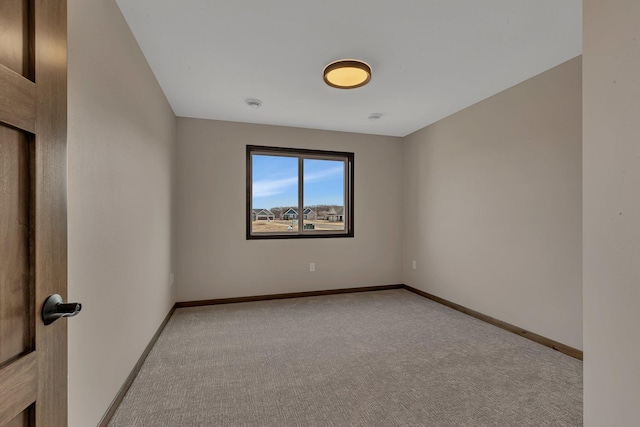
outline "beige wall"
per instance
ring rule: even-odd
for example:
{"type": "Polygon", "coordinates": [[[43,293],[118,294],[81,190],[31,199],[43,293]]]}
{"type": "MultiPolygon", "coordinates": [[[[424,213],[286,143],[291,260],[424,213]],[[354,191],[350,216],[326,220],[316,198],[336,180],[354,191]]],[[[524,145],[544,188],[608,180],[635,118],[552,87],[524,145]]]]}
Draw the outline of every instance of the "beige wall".
{"type": "Polygon", "coordinates": [[[578,57],[406,137],[404,144],[403,213],[403,271],[404,283],[488,315],[577,348],[582,348],[581,202],[581,61],[578,57]],[[417,261],[417,269],[412,269],[412,260],[417,261]]]}
{"type": "Polygon", "coordinates": [[[585,0],[583,42],[584,50],[584,171],[584,254],[585,426],[636,426],[640,421],[640,296],[640,28],[640,3],[636,0],[615,0],[607,1],[585,0]]]}
{"type": "MultiPolygon", "coordinates": [[[[182,301],[401,283],[405,283],[581,349],[581,163],[580,58],[574,60],[402,139],[358,134],[180,118],[176,119],[113,0],[69,1],[69,299],[83,302],[82,316],[69,322],[69,426],[78,427],[97,424],[176,298],[182,301]],[[350,151],[355,153],[355,238],[251,241],[245,239],[245,144],[350,151]],[[176,286],[169,286],[173,252],[176,286]],[[309,272],[309,262],[316,262],[316,272],[309,272]],[[415,258],[418,269],[410,269],[415,258]]],[[[621,289],[611,303],[630,296],[621,289]]],[[[609,372],[600,360],[601,375],[609,372]]]]}
{"type": "Polygon", "coordinates": [[[401,164],[401,146],[398,138],[249,124],[178,118],[175,255],[178,299],[182,301],[390,284],[400,283],[401,232],[400,217],[401,205],[400,186],[401,164]],[[355,152],[355,238],[246,241],[245,234],[246,184],[245,150],[247,144],[355,152]],[[309,262],[316,262],[316,272],[309,272],[309,262]]]}
{"type": "Polygon", "coordinates": [[[82,314],[69,321],[69,426],[84,427],[97,425],[174,301],[168,281],[170,271],[171,181],[172,160],[175,137],[175,117],[117,7],[112,0],[69,0],[69,72],[68,165],[69,299],[83,303],[82,314]]]}

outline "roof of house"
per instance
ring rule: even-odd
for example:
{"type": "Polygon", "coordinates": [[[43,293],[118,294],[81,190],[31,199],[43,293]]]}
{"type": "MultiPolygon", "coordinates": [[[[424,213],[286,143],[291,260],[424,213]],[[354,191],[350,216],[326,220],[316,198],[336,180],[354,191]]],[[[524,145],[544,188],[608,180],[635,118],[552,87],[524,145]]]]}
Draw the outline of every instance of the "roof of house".
{"type": "Polygon", "coordinates": [[[275,215],[270,210],[266,209],[252,209],[253,213],[257,215],[263,214],[270,215],[275,215]]]}

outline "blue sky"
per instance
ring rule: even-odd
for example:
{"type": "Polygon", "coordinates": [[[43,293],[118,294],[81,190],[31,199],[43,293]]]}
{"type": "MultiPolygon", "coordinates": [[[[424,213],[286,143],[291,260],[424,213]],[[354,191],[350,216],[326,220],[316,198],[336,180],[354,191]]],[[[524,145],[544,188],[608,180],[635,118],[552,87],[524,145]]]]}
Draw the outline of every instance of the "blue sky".
{"type": "MultiPolygon", "coordinates": [[[[261,155],[252,155],[253,202],[253,208],[271,208],[279,206],[297,206],[298,166],[298,159],[293,157],[261,155]]],[[[326,160],[304,159],[304,206],[310,206],[320,204],[338,205],[342,206],[344,198],[344,162],[340,161],[326,160]]]]}

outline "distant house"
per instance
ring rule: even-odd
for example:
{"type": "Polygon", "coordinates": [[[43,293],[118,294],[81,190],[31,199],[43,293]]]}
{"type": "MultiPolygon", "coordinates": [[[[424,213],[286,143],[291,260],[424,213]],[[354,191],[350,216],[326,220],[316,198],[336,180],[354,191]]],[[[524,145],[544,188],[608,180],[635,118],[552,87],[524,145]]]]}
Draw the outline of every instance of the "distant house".
{"type": "Polygon", "coordinates": [[[332,206],[327,213],[326,215],[326,219],[331,222],[333,222],[337,221],[337,213],[336,211],[332,206]]]}
{"type": "Polygon", "coordinates": [[[252,212],[252,219],[253,221],[260,220],[274,220],[275,216],[270,210],[266,209],[253,209],[252,212]]]}
{"type": "Polygon", "coordinates": [[[317,217],[316,213],[310,208],[309,209],[308,207],[304,209],[303,214],[303,219],[308,220],[315,220],[317,217]]]}
{"type": "Polygon", "coordinates": [[[344,208],[342,207],[338,207],[337,211],[334,207],[331,207],[329,211],[328,211],[326,215],[326,219],[331,222],[343,222],[344,220],[344,208]]]}
{"type": "Polygon", "coordinates": [[[281,219],[282,213],[284,209],[280,207],[275,207],[270,209],[270,211],[274,214],[275,218],[281,219]]]}
{"type": "Polygon", "coordinates": [[[297,220],[298,218],[298,212],[293,208],[288,208],[288,209],[284,211],[281,215],[281,219],[284,220],[297,220]]]}

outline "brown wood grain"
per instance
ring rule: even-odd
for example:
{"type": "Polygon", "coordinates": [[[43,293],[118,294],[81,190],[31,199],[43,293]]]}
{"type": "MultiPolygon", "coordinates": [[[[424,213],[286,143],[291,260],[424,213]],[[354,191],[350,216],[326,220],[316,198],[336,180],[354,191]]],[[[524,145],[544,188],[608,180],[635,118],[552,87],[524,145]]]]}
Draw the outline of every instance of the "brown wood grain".
{"type": "Polygon", "coordinates": [[[32,352],[12,363],[0,370],[0,401],[2,404],[0,411],[0,426],[4,426],[31,405],[36,400],[37,384],[37,372],[36,370],[37,358],[36,354],[32,352]]]}
{"type": "Polygon", "coordinates": [[[33,405],[26,409],[19,414],[6,424],[2,427],[26,427],[30,426],[32,410],[33,405]]]}
{"type": "Polygon", "coordinates": [[[31,282],[30,241],[30,174],[28,136],[20,131],[0,125],[0,255],[0,318],[0,366],[9,360],[32,349],[32,323],[30,318],[32,301],[31,282]]]}
{"type": "Polygon", "coordinates": [[[30,23],[31,13],[30,2],[26,0],[4,0],[0,2],[0,29],[2,29],[0,40],[0,64],[3,64],[20,75],[30,78],[30,31],[31,27],[30,23]]]}
{"type": "Polygon", "coordinates": [[[67,319],[61,319],[48,326],[44,325],[39,316],[43,302],[51,294],[60,294],[66,301],[67,279],[66,140],[67,109],[66,104],[67,80],[66,19],[67,15],[66,0],[35,0],[34,8],[36,81],[37,85],[37,123],[34,158],[35,206],[35,227],[36,231],[35,254],[36,347],[38,351],[38,388],[35,413],[37,427],[63,427],[67,426],[67,319]]]}
{"type": "Polygon", "coordinates": [[[7,325],[15,324],[26,316],[27,341],[21,328],[15,327],[10,334],[7,328],[0,327],[0,348],[11,348],[3,365],[0,386],[0,424],[60,427],[67,426],[67,320],[60,320],[45,328],[40,316],[42,304],[49,295],[56,293],[66,298],[67,277],[66,202],[66,14],[66,0],[5,0],[0,5],[0,12],[7,12],[0,20],[7,30],[0,43],[0,94],[0,122],[4,124],[1,136],[3,170],[3,187],[2,228],[3,237],[15,236],[0,245],[0,259],[9,260],[1,266],[3,307],[0,313],[0,323],[7,325]],[[36,349],[27,356],[17,358],[10,355],[21,349],[15,343],[23,341],[22,350],[36,349]],[[16,285],[15,264],[28,264],[20,270],[21,286],[16,285]],[[22,137],[8,136],[16,132],[22,137]]]}
{"type": "Polygon", "coordinates": [[[0,121],[26,131],[34,133],[36,129],[36,85],[31,81],[11,70],[3,65],[0,65],[0,87],[4,88],[0,95],[0,121]]]}
{"type": "Polygon", "coordinates": [[[407,285],[403,285],[405,289],[441,304],[461,312],[498,327],[526,338],[543,345],[580,360],[583,360],[583,353],[582,351],[540,335],[526,330],[484,314],[428,293],[417,289],[407,285]]]}

